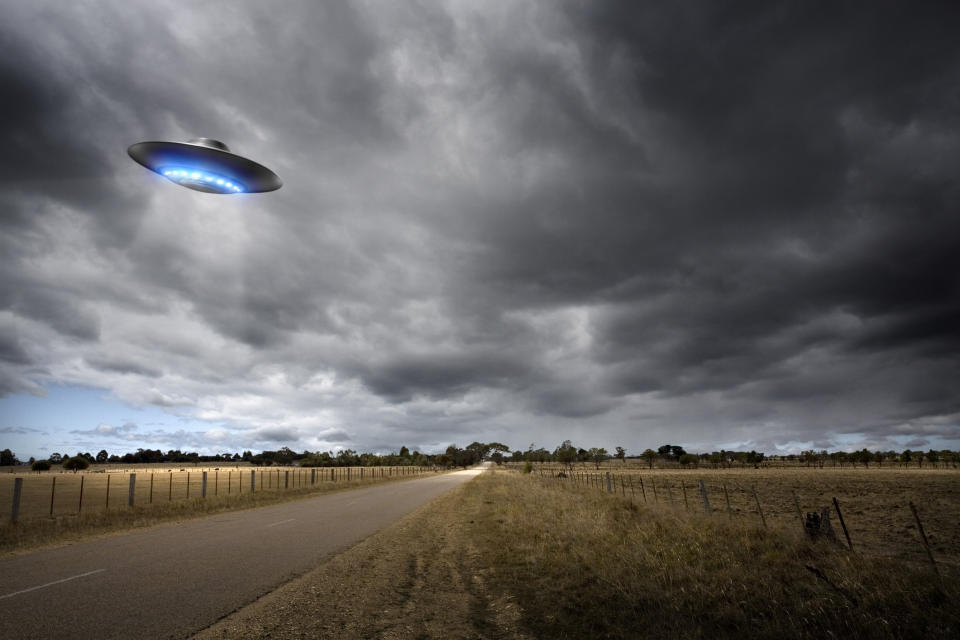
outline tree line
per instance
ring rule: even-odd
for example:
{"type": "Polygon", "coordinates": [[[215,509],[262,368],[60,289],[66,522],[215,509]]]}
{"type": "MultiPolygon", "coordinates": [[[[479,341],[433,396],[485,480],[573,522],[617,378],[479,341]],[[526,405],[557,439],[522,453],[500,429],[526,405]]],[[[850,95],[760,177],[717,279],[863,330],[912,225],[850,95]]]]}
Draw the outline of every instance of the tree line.
{"type": "MultiPolygon", "coordinates": [[[[665,444],[655,449],[647,448],[638,455],[628,456],[625,447],[617,446],[612,454],[602,447],[578,448],[569,440],[565,440],[552,451],[532,444],[525,450],[513,450],[499,442],[486,443],[474,442],[462,448],[454,444],[441,453],[429,454],[403,447],[396,453],[380,454],[345,449],[337,451],[298,452],[286,447],[273,451],[267,450],[255,454],[251,451],[206,455],[178,450],[141,449],[119,455],[100,450],[96,455],[82,451],[72,456],[53,452],[47,459],[37,460],[31,457],[27,463],[37,470],[49,469],[51,465],[60,465],[66,469],[83,469],[91,464],[210,463],[228,464],[242,462],[257,466],[292,465],[308,467],[379,466],[409,466],[468,467],[486,459],[495,462],[555,462],[571,467],[574,463],[600,465],[608,459],[641,459],[650,469],[656,465],[725,468],[737,466],[757,466],[775,460],[784,460],[810,467],[881,466],[893,464],[922,468],[924,464],[943,464],[955,466],[960,462],[960,452],[940,450],[871,451],[865,448],[855,451],[804,450],[799,454],[771,456],[755,451],[728,451],[723,449],[708,453],[689,453],[680,445],[665,444]]],[[[0,466],[24,465],[9,448],[0,451],[0,466]]]]}
{"type": "Polygon", "coordinates": [[[49,470],[54,464],[74,471],[87,468],[91,464],[132,464],[175,463],[184,464],[215,463],[224,464],[245,462],[255,466],[273,466],[331,467],[358,466],[372,467],[383,466],[437,466],[447,468],[457,466],[466,468],[498,454],[501,461],[503,452],[509,451],[509,447],[498,442],[488,443],[474,442],[462,448],[453,443],[443,453],[429,454],[411,450],[404,446],[397,452],[388,454],[360,453],[352,449],[336,451],[297,452],[287,447],[274,451],[267,450],[256,454],[249,450],[242,453],[224,453],[213,455],[202,455],[196,452],[184,452],[178,449],[166,451],[140,448],[136,451],[119,455],[100,450],[95,456],[89,452],[79,452],[73,456],[56,452],[45,459],[38,460],[32,457],[25,463],[21,462],[10,449],[0,450],[0,466],[30,465],[33,470],[49,470]]]}
{"type": "Polygon", "coordinates": [[[613,455],[604,448],[585,448],[574,446],[570,440],[565,440],[552,451],[531,444],[527,450],[514,450],[506,459],[512,462],[551,462],[564,464],[569,467],[576,463],[593,463],[598,469],[605,460],[615,458],[625,462],[627,458],[641,459],[650,469],[657,465],[723,468],[757,466],[774,461],[788,461],[809,466],[863,466],[868,469],[871,464],[881,467],[885,464],[914,465],[921,469],[925,463],[942,464],[956,466],[960,461],[960,452],[931,449],[927,451],[905,449],[901,451],[870,451],[865,448],[854,452],[838,451],[804,451],[799,454],[769,456],[763,452],[722,450],[706,453],[689,453],[680,445],[665,444],[656,449],[648,448],[637,455],[627,456],[624,447],[617,446],[613,455]]]}

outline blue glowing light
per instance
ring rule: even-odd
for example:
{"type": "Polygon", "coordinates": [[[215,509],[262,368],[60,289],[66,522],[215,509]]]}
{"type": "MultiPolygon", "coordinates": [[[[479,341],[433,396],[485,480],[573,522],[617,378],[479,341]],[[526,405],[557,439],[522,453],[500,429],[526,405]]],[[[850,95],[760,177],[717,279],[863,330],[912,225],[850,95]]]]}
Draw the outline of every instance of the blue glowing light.
{"type": "Polygon", "coordinates": [[[211,172],[193,168],[163,167],[156,171],[177,184],[198,190],[225,194],[232,193],[241,193],[245,191],[244,186],[233,179],[211,172]]]}

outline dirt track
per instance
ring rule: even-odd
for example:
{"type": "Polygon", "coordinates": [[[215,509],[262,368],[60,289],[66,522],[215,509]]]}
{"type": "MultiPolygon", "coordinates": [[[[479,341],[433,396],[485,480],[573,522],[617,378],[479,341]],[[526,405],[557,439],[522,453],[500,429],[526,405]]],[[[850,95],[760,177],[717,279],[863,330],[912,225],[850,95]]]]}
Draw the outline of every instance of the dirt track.
{"type": "Polygon", "coordinates": [[[37,552],[0,561],[0,617],[4,639],[40,637],[67,632],[78,637],[123,638],[187,637],[304,573],[432,499],[474,477],[477,472],[468,471],[335,494],[248,511],[230,513],[199,520],[37,552]]]}

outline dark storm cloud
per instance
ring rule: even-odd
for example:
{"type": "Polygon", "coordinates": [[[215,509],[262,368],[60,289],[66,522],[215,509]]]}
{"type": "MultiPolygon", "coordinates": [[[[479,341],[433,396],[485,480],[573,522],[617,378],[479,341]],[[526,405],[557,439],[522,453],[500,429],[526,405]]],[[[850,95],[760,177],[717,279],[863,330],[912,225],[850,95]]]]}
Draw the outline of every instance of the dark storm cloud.
{"type": "Polygon", "coordinates": [[[959,438],[960,256],[960,62],[958,9],[948,4],[749,3],[660,6],[629,2],[522,3],[474,7],[340,3],[211,3],[190,9],[94,2],[80,10],[48,4],[12,8],[0,29],[0,80],[11,99],[0,102],[0,265],[0,390],[19,393],[56,380],[104,385],[130,402],[194,410],[204,420],[229,426],[206,434],[143,434],[143,441],[306,443],[318,446],[464,441],[530,429],[530,439],[563,439],[590,427],[628,444],[667,433],[701,442],[827,442],[824,434],[863,433],[872,438],[959,438]],[[177,188],[131,163],[122,150],[140,139],[184,139],[200,135],[217,138],[279,172],[286,184],[275,195],[213,200],[177,188]]]}

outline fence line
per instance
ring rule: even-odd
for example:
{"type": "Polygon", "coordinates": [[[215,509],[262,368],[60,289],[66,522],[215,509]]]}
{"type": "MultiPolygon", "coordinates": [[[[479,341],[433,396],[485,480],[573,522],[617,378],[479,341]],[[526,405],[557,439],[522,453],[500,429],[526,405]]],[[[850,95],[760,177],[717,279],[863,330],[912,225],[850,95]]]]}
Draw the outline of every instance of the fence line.
{"type": "Polygon", "coordinates": [[[265,491],[276,492],[303,490],[330,484],[377,482],[393,478],[411,478],[438,472],[440,468],[427,466],[393,466],[388,467],[337,467],[323,468],[318,467],[225,469],[218,468],[166,470],[168,477],[166,496],[155,491],[159,471],[151,469],[130,472],[122,469],[107,471],[96,470],[72,474],[48,473],[33,474],[11,478],[10,489],[6,490],[6,481],[0,484],[0,508],[10,514],[9,522],[14,523],[26,518],[55,517],[118,508],[116,492],[111,495],[111,479],[122,472],[128,474],[128,490],[124,507],[162,504],[165,496],[167,503],[189,500],[204,500],[213,496],[240,495],[265,491]],[[199,495],[194,477],[196,471],[201,471],[199,495]],[[225,494],[220,494],[221,483],[225,485],[225,494]],[[220,473],[226,475],[222,483],[220,473]]]}
{"type": "MultiPolygon", "coordinates": [[[[541,467],[534,475],[539,481],[559,487],[579,491],[598,491],[616,496],[618,481],[621,488],[619,498],[634,503],[641,501],[648,505],[643,478],[640,474],[580,471],[541,467]],[[639,481],[640,495],[635,491],[633,481],[635,475],[639,481]],[[628,483],[630,490],[628,497],[626,489],[628,483]]],[[[727,483],[718,483],[723,493],[729,518],[735,518],[735,513],[742,517],[756,517],[758,524],[765,528],[769,527],[760,496],[754,484],[749,487],[731,487],[735,493],[738,489],[742,497],[740,505],[734,509],[727,483]]],[[[827,535],[839,545],[844,546],[840,538],[835,535],[829,522],[822,526],[811,526],[811,516],[831,518],[829,508],[822,509],[819,513],[808,513],[805,519],[795,490],[791,489],[790,496],[804,532],[814,537],[827,535]]],[[[919,554],[921,547],[938,579],[940,575],[929,540],[914,503],[910,500],[909,507],[919,533],[919,546],[914,550],[919,554]]],[[[650,476],[648,482],[653,491],[653,504],[679,511],[679,506],[673,499],[671,490],[676,479],[660,478],[669,500],[661,503],[658,498],[656,478],[650,476]]],[[[852,553],[854,549],[849,528],[840,507],[838,499],[832,496],[833,515],[839,523],[846,541],[846,546],[852,553]]],[[[708,483],[698,478],[698,489],[701,495],[703,512],[708,515],[713,513],[709,502],[708,483]]],[[[686,492],[686,484],[680,479],[680,486],[683,492],[683,511],[691,511],[686,492]]],[[[819,524],[820,519],[814,519],[815,524],[819,524]]],[[[853,511],[862,515],[862,511],[853,511]]]]}

